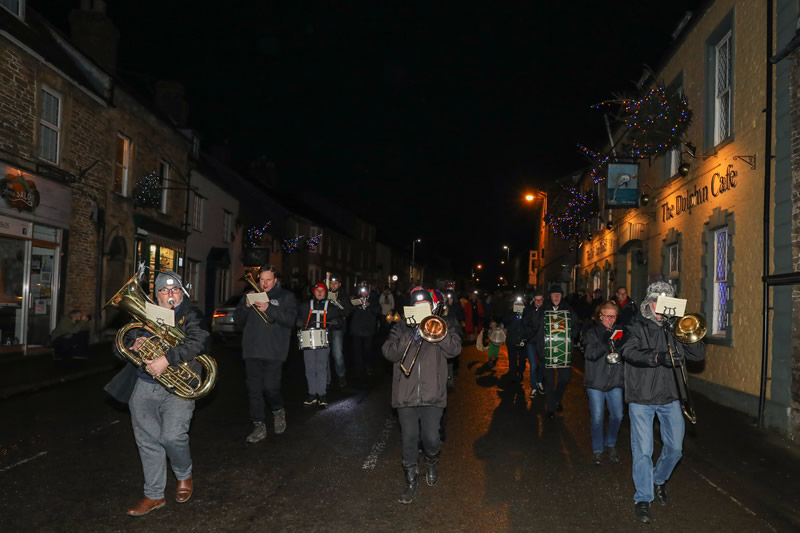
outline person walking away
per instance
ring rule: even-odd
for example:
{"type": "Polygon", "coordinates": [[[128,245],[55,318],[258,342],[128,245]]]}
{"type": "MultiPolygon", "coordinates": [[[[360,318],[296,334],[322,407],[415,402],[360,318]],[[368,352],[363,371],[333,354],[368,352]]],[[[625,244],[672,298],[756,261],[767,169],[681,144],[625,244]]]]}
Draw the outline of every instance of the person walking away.
{"type": "Polygon", "coordinates": [[[583,339],[584,347],[585,371],[584,381],[589,401],[591,436],[593,457],[592,462],[597,465],[601,464],[604,449],[612,462],[616,463],[620,462],[616,449],[617,437],[623,417],[623,364],[619,358],[608,358],[609,353],[616,353],[616,346],[622,343],[622,330],[617,328],[616,322],[618,317],[619,309],[614,301],[608,301],[598,306],[598,311],[592,323],[585,331],[583,339]],[[608,426],[604,438],[603,427],[606,406],[609,412],[608,426]]]}
{"type": "Polygon", "coordinates": [[[297,316],[297,306],[294,294],[278,286],[279,272],[272,265],[263,265],[259,270],[257,281],[259,286],[266,295],[268,302],[257,301],[251,305],[246,295],[242,297],[234,312],[234,319],[238,328],[243,328],[242,343],[242,354],[245,364],[246,379],[250,418],[254,426],[252,431],[246,439],[247,443],[256,443],[266,438],[265,411],[265,398],[272,412],[274,432],[281,435],[286,429],[286,417],[281,389],[282,369],[288,355],[290,335],[297,316]]]}
{"type": "Polygon", "coordinates": [[[682,446],[685,433],[685,422],[682,415],[681,401],[686,395],[683,382],[673,374],[677,371],[673,364],[681,365],[684,360],[701,361],[705,356],[705,346],[702,341],[692,344],[683,344],[670,337],[671,333],[665,330],[667,319],[656,312],[656,303],[659,295],[674,297],[674,290],[668,282],[658,281],[648,286],[645,299],[640,306],[640,314],[626,329],[624,342],[620,352],[625,364],[624,392],[630,416],[633,479],[635,488],[634,509],[636,519],[642,522],[651,522],[650,507],[654,499],[661,505],[667,505],[666,484],[682,455],[682,446]],[[653,443],[654,420],[657,416],[659,421],[662,445],[661,453],[654,467],[652,457],[654,448],[653,443]]]}
{"type": "MultiPolygon", "coordinates": [[[[440,478],[438,465],[441,447],[439,430],[443,411],[447,404],[447,369],[446,360],[457,356],[461,349],[461,332],[455,320],[449,319],[447,335],[438,343],[427,342],[420,337],[416,326],[410,327],[403,321],[396,323],[390,331],[388,339],[382,346],[382,352],[385,358],[393,363],[392,394],[392,405],[397,411],[401,429],[402,449],[402,466],[404,471],[405,489],[398,501],[403,504],[412,504],[416,494],[419,472],[418,463],[421,439],[426,468],[426,483],[433,488],[440,478]],[[401,367],[401,362],[408,368],[418,348],[419,350],[416,362],[407,376],[401,367]],[[407,350],[408,355],[404,363],[402,359],[407,350]]],[[[433,312],[431,292],[416,286],[410,294],[415,305],[427,306],[429,314],[433,312]]]]}

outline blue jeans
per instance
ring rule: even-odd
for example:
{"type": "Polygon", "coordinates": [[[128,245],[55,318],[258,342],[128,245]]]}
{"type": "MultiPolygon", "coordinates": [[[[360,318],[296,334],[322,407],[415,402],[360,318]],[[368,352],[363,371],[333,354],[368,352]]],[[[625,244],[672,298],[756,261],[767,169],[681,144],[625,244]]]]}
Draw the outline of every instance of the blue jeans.
{"type": "Polygon", "coordinates": [[[543,381],[543,370],[541,366],[541,362],[537,362],[537,347],[535,342],[527,342],[525,348],[527,357],[530,367],[530,381],[532,390],[536,389],[538,383],[543,381]]]}
{"type": "Polygon", "coordinates": [[[591,388],[586,389],[589,399],[592,447],[594,453],[602,452],[604,447],[612,447],[616,445],[618,432],[623,418],[623,390],[620,386],[606,392],[591,388]],[[603,437],[603,428],[605,405],[609,411],[609,421],[605,439],[603,437]]]}
{"type": "Polygon", "coordinates": [[[679,401],[676,401],[662,405],[648,405],[629,403],[629,413],[631,430],[632,466],[635,489],[634,502],[652,502],[654,498],[653,484],[663,484],[667,481],[682,455],[682,447],[685,431],[685,425],[679,401]],[[653,430],[654,415],[658,416],[661,428],[662,450],[654,469],[652,459],[654,445],[653,430]]]}
{"type": "Polygon", "coordinates": [[[343,352],[344,330],[330,330],[329,334],[331,351],[334,361],[336,374],[339,379],[345,378],[345,364],[343,352]]]}

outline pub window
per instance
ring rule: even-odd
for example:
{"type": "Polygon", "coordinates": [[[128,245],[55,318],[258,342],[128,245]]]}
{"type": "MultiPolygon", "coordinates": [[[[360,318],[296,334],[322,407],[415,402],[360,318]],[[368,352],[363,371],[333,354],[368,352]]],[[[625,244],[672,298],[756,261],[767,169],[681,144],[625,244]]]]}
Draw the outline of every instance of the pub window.
{"type": "Polygon", "coordinates": [[[729,295],[728,278],[729,273],[728,256],[728,229],[725,227],[719,229],[714,232],[714,265],[715,269],[714,276],[713,311],[712,320],[712,335],[725,335],[728,322],[728,312],[727,308],[729,295]]]}
{"type": "Polygon", "coordinates": [[[41,104],[39,128],[40,137],[39,142],[39,157],[56,164],[58,163],[59,155],[59,145],[61,121],[61,97],[53,91],[47,88],[42,88],[41,93],[41,104]]]}
{"type": "Polygon", "coordinates": [[[726,139],[731,135],[732,81],[732,33],[728,32],[715,46],[715,84],[714,123],[715,127],[714,140],[715,145],[726,139]]]}
{"type": "Polygon", "coordinates": [[[124,196],[127,196],[128,179],[131,156],[131,143],[130,139],[118,133],[116,140],[114,179],[114,191],[124,196]]]}
{"type": "Polygon", "coordinates": [[[668,278],[675,278],[679,276],[679,247],[677,243],[668,246],[668,278]]]}

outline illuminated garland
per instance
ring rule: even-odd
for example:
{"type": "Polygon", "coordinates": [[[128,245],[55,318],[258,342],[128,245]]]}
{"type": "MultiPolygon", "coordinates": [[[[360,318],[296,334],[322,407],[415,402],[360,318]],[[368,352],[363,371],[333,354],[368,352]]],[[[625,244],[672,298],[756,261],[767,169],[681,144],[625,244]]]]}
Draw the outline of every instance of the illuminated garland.
{"type": "Polygon", "coordinates": [[[578,145],[579,148],[585,157],[586,156],[592,163],[592,168],[590,171],[589,175],[593,182],[594,183],[598,183],[606,178],[601,172],[605,165],[610,161],[611,157],[607,155],[603,155],[597,152],[595,152],[584,146],[578,145]]]}
{"type": "Polygon", "coordinates": [[[151,171],[136,183],[133,190],[133,197],[136,205],[143,207],[149,207],[157,209],[161,208],[162,188],[162,181],[160,176],[155,172],[151,171]]]}
{"type": "Polygon", "coordinates": [[[666,152],[676,147],[680,146],[682,138],[690,124],[693,114],[688,105],[687,99],[678,91],[668,92],[663,86],[659,85],[651,90],[645,97],[640,100],[623,104],[622,115],[623,123],[628,127],[632,153],[635,157],[646,158],[666,152]]]}
{"type": "Polygon", "coordinates": [[[573,187],[565,188],[570,195],[567,206],[556,213],[547,212],[544,218],[551,231],[566,240],[576,241],[582,238],[584,229],[588,220],[597,214],[596,203],[594,193],[591,189],[585,195],[573,187]]]}
{"type": "Polygon", "coordinates": [[[295,251],[299,243],[303,239],[303,235],[299,235],[299,236],[289,239],[284,240],[282,247],[285,253],[289,254],[295,251]]]}
{"type": "Polygon", "coordinates": [[[259,247],[262,243],[264,235],[266,231],[271,225],[271,221],[267,221],[262,227],[252,226],[247,231],[247,242],[250,247],[259,247]]]}
{"type": "Polygon", "coordinates": [[[309,249],[313,250],[318,246],[323,234],[321,233],[312,238],[307,239],[306,244],[309,249]]]}

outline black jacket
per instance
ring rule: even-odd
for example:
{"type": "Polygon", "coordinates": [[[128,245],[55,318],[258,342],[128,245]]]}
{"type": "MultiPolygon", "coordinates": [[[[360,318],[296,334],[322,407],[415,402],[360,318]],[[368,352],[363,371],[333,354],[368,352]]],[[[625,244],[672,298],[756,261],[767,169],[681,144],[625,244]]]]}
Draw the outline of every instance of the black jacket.
{"type": "MultiPolygon", "coordinates": [[[[675,376],[681,371],[659,364],[656,360],[658,353],[667,351],[667,335],[660,325],[643,315],[639,315],[632,324],[625,328],[625,340],[620,351],[626,365],[625,372],[625,399],[627,403],[635,403],[649,405],[663,405],[682,398],[681,394],[685,395],[682,379],[675,376]]],[[[686,359],[696,361],[703,360],[705,356],[705,344],[701,341],[694,344],[684,344],[673,342],[673,349],[683,353],[686,359]]]]}
{"type": "MultiPolygon", "coordinates": [[[[618,319],[617,323],[622,326],[626,326],[632,323],[639,314],[638,306],[631,298],[627,298],[625,306],[620,306],[620,310],[618,319]]],[[[619,306],[618,300],[614,300],[617,305],[619,306]]]]}
{"type": "Polygon", "coordinates": [[[274,320],[274,324],[268,324],[260,318],[254,308],[246,306],[246,295],[242,298],[234,312],[234,319],[238,327],[243,327],[242,346],[243,359],[258,359],[283,361],[287,359],[291,331],[295,324],[297,316],[297,306],[294,294],[278,286],[274,286],[267,294],[271,304],[266,308],[266,315],[274,320]]]}
{"type": "Polygon", "coordinates": [[[340,290],[335,293],[331,292],[328,293],[328,299],[331,300],[331,304],[339,308],[343,313],[343,318],[340,323],[334,324],[329,327],[330,330],[337,330],[345,331],[347,326],[347,317],[351,314],[353,307],[348,297],[340,290]]]}
{"type": "Polygon", "coordinates": [[[382,313],[377,293],[371,291],[367,299],[366,309],[364,306],[354,306],[350,318],[350,333],[355,336],[367,337],[375,335],[379,318],[382,313]]]}
{"type": "Polygon", "coordinates": [[[448,333],[440,343],[429,343],[421,339],[413,340],[417,327],[411,328],[401,321],[392,327],[386,340],[382,347],[382,353],[386,359],[393,362],[392,401],[392,408],[427,406],[446,407],[447,399],[447,359],[457,357],[461,351],[462,334],[460,326],[452,316],[444,317],[448,327],[448,333]],[[400,367],[399,363],[410,340],[412,340],[405,363],[406,368],[411,364],[417,346],[421,344],[419,354],[410,375],[406,376],[400,367]]]}
{"type": "Polygon", "coordinates": [[[522,314],[518,315],[512,311],[508,311],[502,318],[502,322],[503,326],[506,330],[506,343],[508,347],[520,347],[521,341],[526,340],[525,331],[522,314]]]}
{"type": "MultiPolygon", "coordinates": [[[[610,333],[603,325],[593,321],[590,326],[585,330],[583,338],[584,347],[585,369],[584,383],[585,387],[606,392],[614,388],[621,388],[624,384],[624,366],[621,362],[617,364],[608,364],[605,359],[610,350],[610,344],[606,339],[610,337],[610,333]]],[[[617,352],[624,339],[614,341],[617,352]]]]}
{"type": "MultiPolygon", "coordinates": [[[[185,298],[175,310],[175,326],[185,334],[183,342],[171,348],[166,352],[165,356],[171,367],[182,363],[191,361],[197,356],[209,351],[210,335],[204,325],[204,320],[201,312],[185,298]]],[[[116,357],[129,362],[105,387],[106,392],[122,403],[127,403],[133,391],[137,378],[141,377],[150,381],[154,381],[139,365],[135,365],[119,352],[118,348],[114,345],[113,352],[116,357]]],[[[136,338],[143,336],[151,336],[143,329],[137,328],[128,331],[123,338],[123,342],[126,348],[132,346],[136,338]]],[[[200,363],[192,362],[190,366],[194,371],[198,372],[202,369],[200,363]]]]}
{"type": "Polygon", "coordinates": [[[305,329],[306,327],[319,329],[323,328],[328,329],[341,328],[345,322],[345,314],[343,307],[332,301],[328,300],[320,300],[313,299],[304,301],[299,305],[296,324],[298,328],[305,329]],[[328,302],[328,306],[324,321],[324,327],[322,317],[317,324],[317,314],[311,314],[309,318],[310,307],[313,303],[313,310],[323,310],[326,302],[328,302]]]}

